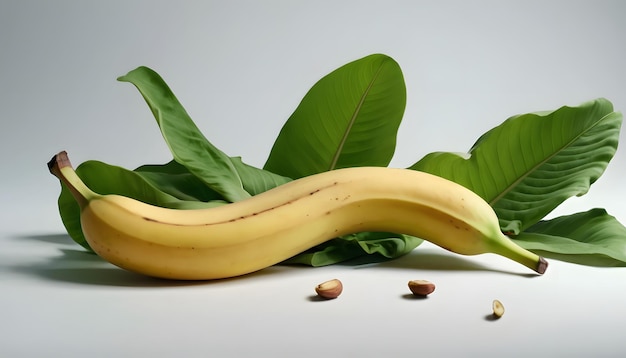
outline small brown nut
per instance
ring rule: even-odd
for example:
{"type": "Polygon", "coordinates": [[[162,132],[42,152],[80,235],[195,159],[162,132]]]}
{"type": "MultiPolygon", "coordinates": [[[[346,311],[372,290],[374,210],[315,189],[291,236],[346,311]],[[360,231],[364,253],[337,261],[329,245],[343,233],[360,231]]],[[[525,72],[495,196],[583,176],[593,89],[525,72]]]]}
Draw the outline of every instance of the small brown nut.
{"type": "Polygon", "coordinates": [[[493,315],[498,318],[502,317],[505,311],[503,304],[498,300],[497,299],[493,301],[492,306],[493,311],[493,315]]]}
{"type": "Polygon", "coordinates": [[[343,287],[342,282],[336,278],[332,280],[326,281],[316,286],[315,289],[316,293],[321,297],[327,299],[334,299],[338,297],[342,293],[343,287]]]}
{"type": "Polygon", "coordinates": [[[408,282],[408,286],[412,293],[417,296],[426,296],[430,294],[435,291],[435,286],[432,282],[425,280],[412,280],[408,282]]]}

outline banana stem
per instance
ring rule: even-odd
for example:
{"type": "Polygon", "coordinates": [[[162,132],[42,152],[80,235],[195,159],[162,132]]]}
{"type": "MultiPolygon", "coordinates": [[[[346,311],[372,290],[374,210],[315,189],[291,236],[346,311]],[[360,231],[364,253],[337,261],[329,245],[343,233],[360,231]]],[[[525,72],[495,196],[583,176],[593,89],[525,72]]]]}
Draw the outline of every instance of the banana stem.
{"type": "Polygon", "coordinates": [[[66,151],[62,151],[54,156],[47,164],[50,172],[58,178],[70,191],[72,195],[78,203],[81,208],[85,207],[90,200],[100,196],[87,187],[74,170],[69,159],[66,151]]]}
{"type": "Polygon", "coordinates": [[[493,253],[501,255],[526,266],[529,268],[542,275],[546,270],[548,266],[548,262],[542,257],[532,252],[525,249],[518,245],[505,235],[501,234],[503,237],[493,249],[493,253]]]}

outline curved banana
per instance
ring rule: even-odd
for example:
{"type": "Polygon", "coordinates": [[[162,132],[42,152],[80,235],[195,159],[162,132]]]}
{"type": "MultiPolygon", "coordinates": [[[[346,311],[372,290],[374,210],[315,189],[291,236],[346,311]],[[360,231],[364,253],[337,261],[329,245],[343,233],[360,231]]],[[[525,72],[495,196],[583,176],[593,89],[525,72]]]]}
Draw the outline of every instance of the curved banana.
{"type": "Polygon", "coordinates": [[[123,196],[98,194],[89,189],[75,173],[65,152],[60,152],[48,164],[50,171],[68,187],[81,207],[81,225],[87,242],[98,255],[113,264],[125,269],[150,276],[172,279],[197,280],[225,278],[246,274],[274,265],[325,241],[346,234],[365,231],[383,231],[409,234],[429,241],[452,252],[467,255],[494,253],[507,257],[543,274],[548,265],[544,259],[518,246],[501,232],[495,212],[482,198],[463,186],[436,176],[412,170],[375,167],[346,168],[314,175],[290,182],[243,201],[212,208],[192,210],[180,210],[157,207],[123,196]]]}

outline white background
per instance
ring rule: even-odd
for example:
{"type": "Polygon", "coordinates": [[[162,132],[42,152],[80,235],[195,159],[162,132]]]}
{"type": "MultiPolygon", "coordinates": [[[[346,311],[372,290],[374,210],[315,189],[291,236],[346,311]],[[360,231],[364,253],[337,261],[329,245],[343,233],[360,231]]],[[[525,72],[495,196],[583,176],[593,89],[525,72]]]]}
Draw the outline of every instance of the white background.
{"type": "MultiPolygon", "coordinates": [[[[392,56],[403,70],[409,95],[392,166],[406,167],[431,151],[466,151],[482,133],[513,115],[577,104],[602,96],[612,101],[617,111],[626,110],[626,20],[626,3],[621,1],[163,1],[0,1],[0,149],[2,153],[0,244],[0,357],[68,356],[134,357],[147,355],[168,357],[291,356],[297,357],[378,356],[579,356],[612,357],[626,354],[623,334],[626,268],[595,268],[551,260],[547,274],[538,278],[516,264],[494,256],[460,257],[426,244],[399,260],[376,265],[311,268],[275,267],[241,278],[214,282],[178,283],[149,279],[122,271],[83,251],[64,232],[56,207],[59,185],[44,165],[56,151],[67,150],[75,165],[91,158],[130,168],[147,163],[165,163],[171,157],[146,104],[133,86],[115,79],[142,64],[160,73],[207,137],[222,151],[261,167],[280,128],[307,91],[318,79],[341,65],[376,52],[392,56]],[[344,281],[344,294],[335,301],[321,302],[312,299],[316,283],[336,277],[344,281]],[[419,278],[434,281],[438,289],[426,300],[409,299],[406,281],[419,278]],[[492,299],[500,298],[507,310],[502,320],[489,320],[492,299]]],[[[588,195],[565,202],[551,216],[602,207],[626,224],[626,191],[621,181],[626,172],[626,152],[620,147],[609,167],[588,195]]]]}

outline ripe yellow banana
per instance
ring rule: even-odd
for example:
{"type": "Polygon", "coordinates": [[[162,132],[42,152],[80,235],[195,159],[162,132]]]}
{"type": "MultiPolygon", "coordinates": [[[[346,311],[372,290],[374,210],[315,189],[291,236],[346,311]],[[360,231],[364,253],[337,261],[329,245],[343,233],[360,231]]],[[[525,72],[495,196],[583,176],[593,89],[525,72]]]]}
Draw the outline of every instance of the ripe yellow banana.
{"type": "Polygon", "coordinates": [[[495,212],[483,199],[463,186],[436,176],[412,170],[375,167],[346,168],[301,178],[245,200],[212,208],[192,210],[180,210],[157,207],[123,196],[98,194],[89,189],[75,173],[65,152],[60,152],[48,164],[50,171],[68,187],[81,207],[81,224],[86,240],[95,252],[110,263],[131,271],[160,278],[193,280],[226,278],[250,273],[273,265],[337,236],[364,231],[383,231],[409,234],[424,239],[453,252],[466,255],[493,253],[508,257],[543,275],[548,263],[542,258],[520,247],[501,233],[495,212]]]}

